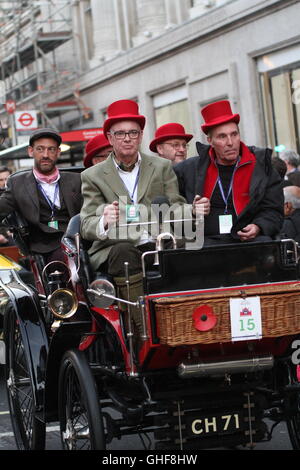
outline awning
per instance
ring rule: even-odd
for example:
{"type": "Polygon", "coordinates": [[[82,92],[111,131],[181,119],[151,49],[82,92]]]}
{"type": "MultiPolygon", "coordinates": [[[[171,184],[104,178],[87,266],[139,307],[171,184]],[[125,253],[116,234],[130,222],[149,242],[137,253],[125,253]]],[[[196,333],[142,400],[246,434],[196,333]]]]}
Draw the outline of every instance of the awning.
{"type": "MultiPolygon", "coordinates": [[[[95,136],[101,133],[102,129],[100,128],[90,128],[88,129],[84,129],[74,130],[66,132],[60,132],[62,139],[62,144],[68,144],[74,151],[78,152],[78,151],[82,154],[81,156],[83,159],[83,153],[86,142],[95,136]]],[[[4,150],[0,151],[0,160],[5,159],[11,160],[16,159],[23,159],[30,158],[27,153],[28,142],[18,145],[8,148],[4,150]]],[[[62,148],[62,152],[65,152],[69,149],[63,150],[62,148]]]]}

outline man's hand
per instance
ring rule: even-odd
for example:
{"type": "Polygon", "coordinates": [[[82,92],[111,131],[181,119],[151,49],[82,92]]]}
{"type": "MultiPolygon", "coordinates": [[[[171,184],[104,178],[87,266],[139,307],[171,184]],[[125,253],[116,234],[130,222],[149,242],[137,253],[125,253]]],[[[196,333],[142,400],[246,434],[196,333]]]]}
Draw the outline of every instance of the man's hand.
{"type": "Polygon", "coordinates": [[[210,212],[210,201],[209,199],[205,197],[201,197],[200,195],[196,195],[193,201],[192,210],[193,215],[197,216],[202,215],[208,215],[210,212]]]}
{"type": "Polygon", "coordinates": [[[5,244],[8,242],[7,238],[2,234],[0,234],[0,245],[5,244]]]}
{"type": "Polygon", "coordinates": [[[253,239],[260,233],[260,229],[257,225],[253,224],[249,224],[240,231],[236,232],[239,237],[241,241],[245,241],[253,239]]]}
{"type": "Polygon", "coordinates": [[[106,206],[103,213],[103,219],[104,229],[107,230],[110,225],[115,224],[119,221],[119,205],[118,201],[113,201],[113,203],[106,206]]]}

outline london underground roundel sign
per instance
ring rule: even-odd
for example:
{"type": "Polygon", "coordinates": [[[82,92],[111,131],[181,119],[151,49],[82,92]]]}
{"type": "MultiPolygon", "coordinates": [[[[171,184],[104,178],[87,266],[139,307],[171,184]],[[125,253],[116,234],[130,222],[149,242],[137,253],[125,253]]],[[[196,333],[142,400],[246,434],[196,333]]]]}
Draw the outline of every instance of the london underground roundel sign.
{"type": "Polygon", "coordinates": [[[15,124],[16,130],[32,130],[37,129],[38,125],[37,118],[37,112],[35,111],[29,111],[25,110],[27,111],[21,111],[15,112],[15,124]]]}

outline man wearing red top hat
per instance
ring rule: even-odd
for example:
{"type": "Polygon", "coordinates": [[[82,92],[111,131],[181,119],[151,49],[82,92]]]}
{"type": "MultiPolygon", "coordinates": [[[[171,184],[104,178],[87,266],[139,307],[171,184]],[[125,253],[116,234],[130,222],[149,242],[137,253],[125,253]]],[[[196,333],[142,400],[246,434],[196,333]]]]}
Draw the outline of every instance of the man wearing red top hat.
{"type": "Polygon", "coordinates": [[[205,229],[206,243],[245,241],[261,240],[272,237],[279,233],[283,222],[283,195],[280,177],[273,168],[271,162],[272,150],[246,146],[241,140],[238,126],[240,119],[239,114],[232,113],[229,101],[223,100],[208,105],[201,110],[204,121],[202,129],[207,136],[208,146],[200,143],[196,144],[199,156],[187,159],[174,167],[179,183],[180,193],[191,203],[201,197],[210,201],[210,210],[205,219],[205,229]]]}
{"type": "Polygon", "coordinates": [[[142,141],[145,117],[139,114],[138,104],[130,100],[121,100],[113,103],[109,106],[107,112],[108,116],[103,126],[104,134],[114,149],[105,161],[85,170],[81,175],[82,181],[83,206],[81,212],[81,231],[83,238],[94,241],[89,253],[92,266],[95,270],[107,271],[113,278],[118,287],[121,297],[126,296],[126,280],[124,274],[124,262],[129,262],[130,286],[131,299],[135,301],[138,296],[143,294],[142,281],[141,255],[145,248],[154,249],[154,244],[150,242],[147,229],[128,234],[123,238],[109,236],[114,227],[118,227],[118,222],[122,214],[122,220],[140,222],[139,204],[149,210],[152,202],[158,195],[166,197],[171,204],[179,204],[181,209],[186,202],[179,193],[177,179],[170,161],[154,156],[150,156],[140,153],[139,148],[142,141]]]}
{"type": "Polygon", "coordinates": [[[170,160],[172,164],[176,164],[186,159],[187,157],[188,142],[192,139],[193,135],[185,132],[184,126],[178,123],[169,123],[159,127],[155,133],[155,137],[150,144],[149,147],[152,152],[158,153],[159,156],[170,160]]]}
{"type": "Polygon", "coordinates": [[[101,162],[105,160],[113,149],[106,137],[103,133],[97,135],[88,141],[85,148],[85,155],[83,163],[86,168],[101,162]]]}

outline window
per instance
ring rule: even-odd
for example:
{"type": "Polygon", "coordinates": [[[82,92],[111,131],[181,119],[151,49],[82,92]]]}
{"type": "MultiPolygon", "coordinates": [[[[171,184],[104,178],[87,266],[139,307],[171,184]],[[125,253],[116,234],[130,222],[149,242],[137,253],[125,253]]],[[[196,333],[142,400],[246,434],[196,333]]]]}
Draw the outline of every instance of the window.
{"type": "MultiPolygon", "coordinates": [[[[191,133],[191,122],[189,109],[187,95],[187,91],[185,86],[183,86],[155,95],[153,99],[156,129],[162,125],[173,122],[179,123],[183,125],[186,133],[191,133]]],[[[192,144],[190,147],[190,155],[195,155],[192,144]]]]}
{"type": "Polygon", "coordinates": [[[300,152],[300,63],[296,62],[285,64],[286,60],[293,60],[296,54],[299,58],[300,46],[295,46],[284,52],[277,52],[261,58],[258,62],[258,69],[260,73],[260,80],[265,124],[265,128],[267,139],[267,145],[278,151],[290,149],[300,152]],[[296,99],[298,94],[299,99],[296,99]]]}

